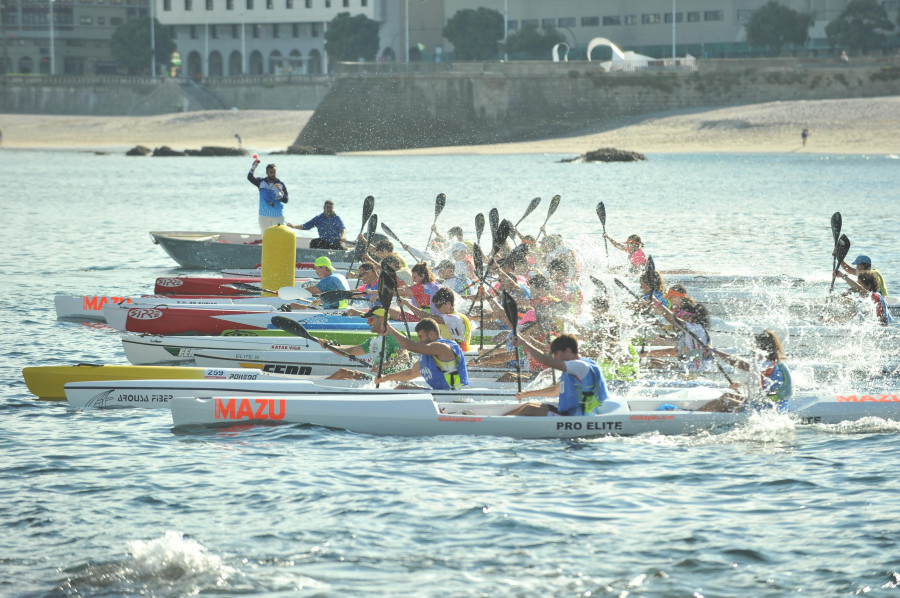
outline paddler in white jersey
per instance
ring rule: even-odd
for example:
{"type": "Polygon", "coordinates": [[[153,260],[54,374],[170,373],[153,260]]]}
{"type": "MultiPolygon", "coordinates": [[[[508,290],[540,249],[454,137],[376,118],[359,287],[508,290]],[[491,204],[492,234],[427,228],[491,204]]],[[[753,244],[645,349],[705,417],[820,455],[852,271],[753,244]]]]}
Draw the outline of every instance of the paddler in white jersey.
{"type": "Polygon", "coordinates": [[[408,354],[393,337],[384,333],[384,308],[378,307],[370,310],[364,315],[367,319],[370,330],[377,335],[370,338],[360,345],[335,345],[327,343],[324,339],[318,339],[319,344],[325,349],[337,349],[354,356],[361,356],[371,364],[371,374],[362,371],[345,368],[340,368],[326,379],[372,379],[377,372],[379,363],[382,344],[385,343],[385,358],[383,370],[390,373],[401,371],[407,367],[409,362],[408,354]]]}
{"type": "Polygon", "coordinates": [[[516,395],[520,401],[524,398],[559,396],[558,405],[532,402],[516,407],[504,415],[545,416],[580,416],[596,413],[608,397],[608,392],[605,380],[599,366],[592,360],[580,357],[578,353],[578,341],[573,335],[563,334],[553,340],[550,345],[550,354],[545,353],[524,338],[518,336],[514,341],[515,346],[522,346],[529,355],[544,365],[563,372],[558,383],[543,389],[521,392],[516,395]]]}
{"type": "Polygon", "coordinates": [[[387,381],[409,381],[421,375],[433,390],[456,390],[469,384],[465,358],[459,344],[452,340],[440,338],[437,324],[431,318],[426,318],[417,323],[415,330],[419,340],[417,342],[405,336],[388,324],[387,329],[405,350],[421,355],[420,359],[412,368],[392,374],[376,378],[376,384],[387,381]]]}

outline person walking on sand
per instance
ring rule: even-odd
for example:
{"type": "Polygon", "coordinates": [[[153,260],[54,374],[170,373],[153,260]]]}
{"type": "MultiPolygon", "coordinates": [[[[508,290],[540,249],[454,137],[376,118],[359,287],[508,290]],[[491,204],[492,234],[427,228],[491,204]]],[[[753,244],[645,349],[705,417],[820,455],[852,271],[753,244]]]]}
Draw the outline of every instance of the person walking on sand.
{"type": "Polygon", "coordinates": [[[808,128],[804,128],[801,133],[802,145],[804,147],[806,146],[808,135],[809,137],[809,130],[808,128]]]}
{"type": "Polygon", "coordinates": [[[254,172],[260,161],[255,159],[246,178],[259,189],[259,225],[262,234],[268,227],[284,224],[283,207],[288,201],[288,192],[283,182],[276,177],[276,164],[267,164],[266,169],[266,178],[254,177],[254,172]]]}

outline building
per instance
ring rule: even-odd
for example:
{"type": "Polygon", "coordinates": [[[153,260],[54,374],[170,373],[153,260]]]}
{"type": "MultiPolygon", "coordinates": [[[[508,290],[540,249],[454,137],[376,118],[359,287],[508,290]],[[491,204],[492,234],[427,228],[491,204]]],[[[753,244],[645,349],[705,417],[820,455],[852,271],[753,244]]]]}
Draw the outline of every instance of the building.
{"type": "Polygon", "coordinates": [[[116,67],[109,52],[109,42],[115,28],[129,19],[147,16],[149,8],[147,0],[41,0],[0,0],[0,37],[2,41],[0,64],[6,64],[6,72],[24,74],[57,74],[77,75],[116,74],[116,67]],[[53,16],[52,25],[50,19],[51,9],[53,16]]]}

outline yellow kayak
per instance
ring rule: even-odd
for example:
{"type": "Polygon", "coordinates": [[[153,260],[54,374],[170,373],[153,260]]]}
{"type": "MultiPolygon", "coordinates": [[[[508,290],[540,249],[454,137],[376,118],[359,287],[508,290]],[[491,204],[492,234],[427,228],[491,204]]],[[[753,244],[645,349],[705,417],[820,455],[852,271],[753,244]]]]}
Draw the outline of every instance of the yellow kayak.
{"type": "Polygon", "coordinates": [[[41,399],[66,400],[64,385],[70,382],[82,382],[119,380],[184,379],[205,379],[244,380],[257,379],[266,374],[256,370],[237,368],[215,368],[163,366],[106,365],[81,364],[72,366],[40,366],[23,368],[22,373],[29,391],[41,399]]]}

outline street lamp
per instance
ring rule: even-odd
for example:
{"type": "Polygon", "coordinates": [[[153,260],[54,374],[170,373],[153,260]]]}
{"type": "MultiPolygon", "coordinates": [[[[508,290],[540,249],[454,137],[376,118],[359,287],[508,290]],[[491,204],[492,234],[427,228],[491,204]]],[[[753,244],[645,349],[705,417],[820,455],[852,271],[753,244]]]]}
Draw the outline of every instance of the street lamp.
{"type": "Polygon", "coordinates": [[[54,18],[53,0],[49,0],[50,35],[50,74],[55,76],[55,63],[54,18]]]}

